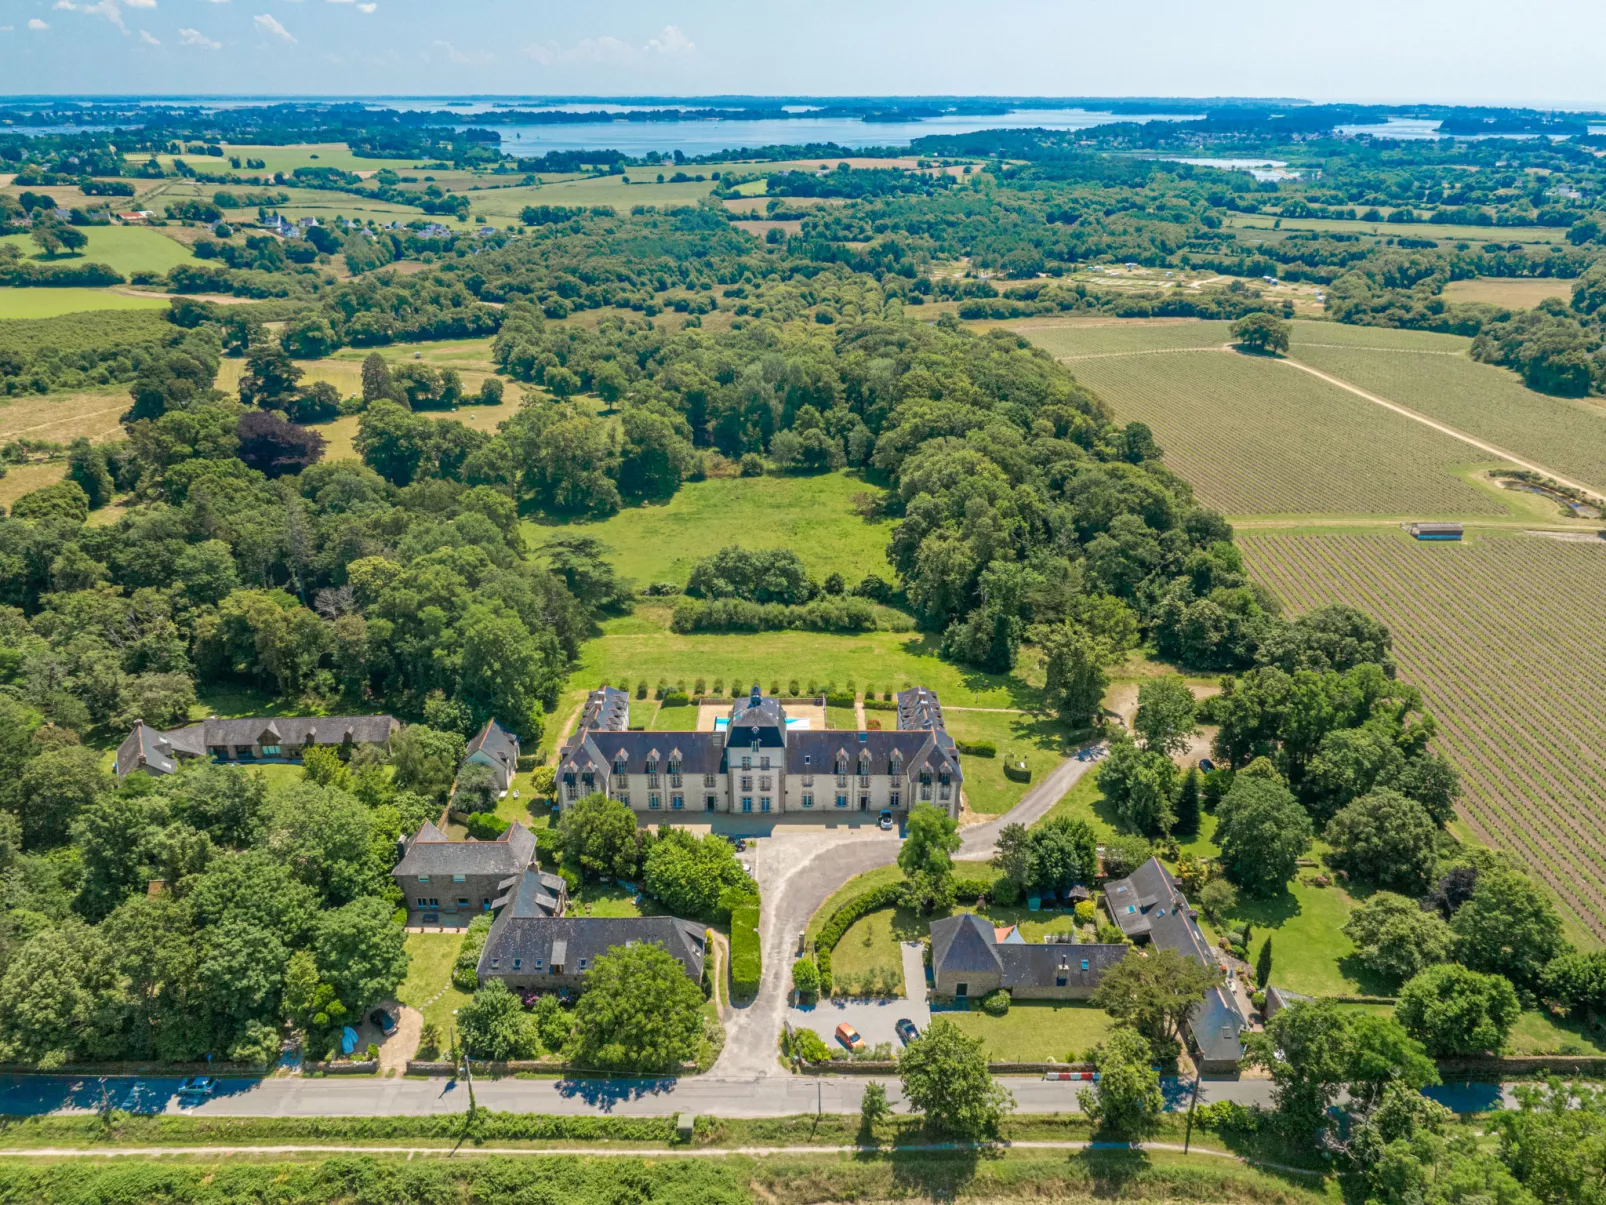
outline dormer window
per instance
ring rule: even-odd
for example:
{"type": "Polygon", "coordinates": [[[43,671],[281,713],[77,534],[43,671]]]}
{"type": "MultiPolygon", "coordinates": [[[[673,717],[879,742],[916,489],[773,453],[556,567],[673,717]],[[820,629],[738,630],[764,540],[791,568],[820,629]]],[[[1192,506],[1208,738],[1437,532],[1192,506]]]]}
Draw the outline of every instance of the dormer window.
{"type": "Polygon", "coordinates": [[[657,762],[655,758],[649,757],[645,764],[645,772],[650,775],[657,773],[657,762]]]}
{"type": "Polygon", "coordinates": [[[624,776],[627,772],[627,760],[622,754],[615,760],[614,767],[614,773],[619,776],[624,776]]]}

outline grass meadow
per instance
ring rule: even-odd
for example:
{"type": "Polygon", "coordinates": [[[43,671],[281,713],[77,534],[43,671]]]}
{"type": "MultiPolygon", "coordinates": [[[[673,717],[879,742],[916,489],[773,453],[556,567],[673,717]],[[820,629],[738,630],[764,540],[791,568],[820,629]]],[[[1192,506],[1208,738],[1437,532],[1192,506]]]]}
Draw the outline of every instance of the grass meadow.
{"type": "Polygon", "coordinates": [[[1514,309],[1532,308],[1544,299],[1554,297],[1570,302],[1573,281],[1553,278],[1492,278],[1479,277],[1468,280],[1451,281],[1443,290],[1444,299],[1453,302],[1482,302],[1514,309]]]}
{"type": "Polygon", "coordinates": [[[0,288],[0,320],[53,318],[66,314],[100,310],[167,309],[168,299],[160,297],[141,297],[94,288],[0,288]]]}
{"type": "Polygon", "coordinates": [[[88,236],[88,245],[80,253],[58,255],[55,260],[48,260],[27,235],[19,234],[0,237],[0,241],[18,246],[25,257],[43,263],[102,263],[125,275],[141,270],[163,273],[193,258],[187,247],[153,228],[134,226],[95,226],[79,228],[88,236]]]}
{"type": "Polygon", "coordinates": [[[532,546],[559,535],[580,534],[597,538],[610,547],[615,568],[642,587],[654,582],[670,582],[683,587],[696,561],[731,543],[753,548],[785,547],[797,552],[815,578],[840,572],[851,585],[873,572],[891,580],[893,574],[884,552],[892,527],[891,521],[866,521],[854,510],[853,497],[862,492],[880,493],[853,472],[842,471],[819,475],[719,478],[685,483],[667,503],[629,507],[606,521],[561,524],[543,520],[526,524],[526,536],[532,546]]]}

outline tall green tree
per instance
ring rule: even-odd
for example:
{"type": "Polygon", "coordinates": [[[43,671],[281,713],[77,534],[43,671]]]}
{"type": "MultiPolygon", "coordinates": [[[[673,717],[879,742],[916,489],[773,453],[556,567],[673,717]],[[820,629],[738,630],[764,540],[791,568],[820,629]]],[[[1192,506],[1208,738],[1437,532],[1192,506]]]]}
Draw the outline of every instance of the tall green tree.
{"type": "Polygon", "coordinates": [[[1313,836],[1311,820],[1289,791],[1274,781],[1239,775],[1219,806],[1216,836],[1228,878],[1247,892],[1261,897],[1280,893],[1295,873],[1297,860],[1309,846],[1313,836]]]}
{"type": "Polygon", "coordinates": [[[953,1021],[940,1017],[934,1019],[926,1032],[905,1047],[898,1064],[904,1096],[912,1110],[923,1113],[932,1129],[956,1138],[975,1141],[995,1136],[1002,1118],[1014,1107],[1013,1097],[991,1077],[981,1038],[969,1038],[953,1021]]]}
{"type": "Polygon", "coordinates": [[[695,1056],[702,1029],[702,991],[688,976],[679,960],[655,943],[638,942],[615,948],[598,957],[586,977],[586,989],[575,1011],[576,1033],[575,1063],[583,1066],[616,1071],[651,1072],[671,1071],[695,1056]]]}
{"type": "Polygon", "coordinates": [[[1079,1104],[1099,1134],[1118,1141],[1137,1141],[1157,1131],[1164,1106],[1158,1072],[1152,1068],[1154,1055],[1146,1039],[1134,1029],[1119,1027],[1094,1051],[1094,1061],[1100,1076],[1094,1089],[1080,1091],[1079,1104]]]}

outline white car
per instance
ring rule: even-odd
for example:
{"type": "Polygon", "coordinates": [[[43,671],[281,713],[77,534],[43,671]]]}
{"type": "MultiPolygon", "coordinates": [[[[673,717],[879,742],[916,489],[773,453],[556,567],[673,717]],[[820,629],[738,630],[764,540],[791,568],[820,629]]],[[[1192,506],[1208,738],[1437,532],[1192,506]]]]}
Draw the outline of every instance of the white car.
{"type": "Polygon", "coordinates": [[[893,813],[889,810],[882,810],[879,815],[878,822],[879,828],[884,831],[890,831],[894,828],[893,813]]]}

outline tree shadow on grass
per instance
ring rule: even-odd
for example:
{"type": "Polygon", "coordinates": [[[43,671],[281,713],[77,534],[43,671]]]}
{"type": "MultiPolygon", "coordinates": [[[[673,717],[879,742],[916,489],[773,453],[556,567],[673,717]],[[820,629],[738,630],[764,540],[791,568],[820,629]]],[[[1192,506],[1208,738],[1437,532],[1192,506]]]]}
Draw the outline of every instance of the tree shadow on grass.
{"type": "Polygon", "coordinates": [[[940,655],[941,637],[933,633],[912,633],[899,642],[899,650],[911,658],[940,660],[958,675],[965,690],[978,694],[1001,690],[1006,691],[1010,700],[1008,706],[1025,710],[1042,706],[1042,694],[1040,690],[1013,676],[987,673],[945,660],[940,655]]]}
{"type": "Polygon", "coordinates": [[[1351,953],[1340,958],[1337,963],[1339,971],[1347,978],[1355,982],[1359,990],[1359,994],[1383,996],[1392,996],[1397,994],[1400,985],[1396,981],[1381,975],[1366,966],[1357,954],[1351,953]]]}
{"type": "MultiPolygon", "coordinates": [[[[974,1180],[983,1157],[996,1157],[983,1148],[962,1148],[949,1151],[906,1151],[895,1148],[888,1154],[862,1154],[860,1158],[885,1158],[891,1166],[893,1184],[901,1190],[899,1196],[915,1196],[935,1201],[952,1201],[974,1180]]],[[[941,1141],[941,1138],[923,1137],[924,1142],[941,1141]]]]}
{"type": "Polygon", "coordinates": [[[1261,899],[1240,893],[1237,903],[1227,915],[1228,922],[1236,922],[1240,927],[1242,922],[1248,921],[1257,929],[1276,929],[1303,912],[1302,905],[1294,894],[1285,889],[1275,896],[1261,899]]]}

